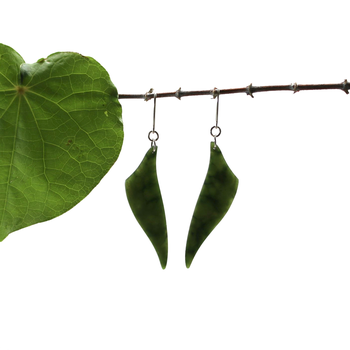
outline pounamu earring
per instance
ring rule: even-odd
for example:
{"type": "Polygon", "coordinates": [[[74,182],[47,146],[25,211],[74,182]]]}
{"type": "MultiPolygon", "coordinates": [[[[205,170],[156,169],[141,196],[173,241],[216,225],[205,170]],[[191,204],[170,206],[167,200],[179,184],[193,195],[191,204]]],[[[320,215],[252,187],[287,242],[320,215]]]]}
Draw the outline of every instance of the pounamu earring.
{"type": "Polygon", "coordinates": [[[215,88],[213,91],[213,98],[217,98],[216,117],[216,125],[211,128],[210,132],[215,141],[210,143],[210,162],[206,177],[195,208],[190,226],[187,240],[185,258],[187,268],[189,268],[199,248],[205,240],[226,214],[230,207],[236,194],[239,180],[230,169],[225,160],[220,149],[216,143],[216,138],[220,136],[221,130],[218,124],[219,90],[215,88]]]}
{"type": "MultiPolygon", "coordinates": [[[[136,219],[152,243],[157,253],[162,268],[165,269],[167,263],[168,251],[167,227],[163,202],[158,182],[156,167],[157,147],[155,142],[159,139],[159,135],[155,129],[156,92],[154,98],[153,125],[153,129],[149,132],[148,137],[151,142],[151,147],[144,157],[141,163],[134,173],[125,181],[125,185],[128,202],[136,219]]],[[[147,102],[147,93],[144,98],[147,102]]]]}

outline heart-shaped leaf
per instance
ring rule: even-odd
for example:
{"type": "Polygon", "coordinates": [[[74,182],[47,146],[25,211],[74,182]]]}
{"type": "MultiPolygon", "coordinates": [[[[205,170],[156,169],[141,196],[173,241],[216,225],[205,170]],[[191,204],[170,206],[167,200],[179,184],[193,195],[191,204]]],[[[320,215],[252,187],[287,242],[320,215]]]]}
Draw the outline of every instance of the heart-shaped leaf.
{"type": "Polygon", "coordinates": [[[123,142],[123,127],[121,115],[121,107],[118,101],[118,93],[105,69],[94,59],[70,52],[55,53],[33,64],[25,64],[21,56],[10,47],[0,44],[0,241],[12,232],[36,223],[52,219],[69,210],[89,194],[92,189],[96,186],[118,158],[123,142]]]}

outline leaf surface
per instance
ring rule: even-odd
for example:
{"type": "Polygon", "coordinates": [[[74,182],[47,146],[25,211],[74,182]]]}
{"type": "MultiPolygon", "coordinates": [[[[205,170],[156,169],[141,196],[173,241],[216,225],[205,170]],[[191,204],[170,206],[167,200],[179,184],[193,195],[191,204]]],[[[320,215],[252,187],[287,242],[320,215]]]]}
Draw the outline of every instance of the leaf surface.
{"type": "Polygon", "coordinates": [[[86,197],[108,171],[118,158],[123,142],[123,126],[121,114],[121,106],[118,100],[118,93],[105,69],[94,59],[70,52],[55,53],[33,64],[26,64],[20,55],[10,47],[0,44],[0,242],[10,233],[25,227],[57,217],[70,209],[86,197]]]}

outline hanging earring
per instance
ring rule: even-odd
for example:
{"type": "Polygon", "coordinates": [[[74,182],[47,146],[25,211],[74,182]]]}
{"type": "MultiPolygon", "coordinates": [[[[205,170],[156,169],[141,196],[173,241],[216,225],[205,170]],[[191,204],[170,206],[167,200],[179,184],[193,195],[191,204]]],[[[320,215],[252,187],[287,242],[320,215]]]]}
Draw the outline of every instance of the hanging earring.
{"type": "MultiPolygon", "coordinates": [[[[128,202],[136,219],[152,243],[158,255],[159,260],[163,269],[166,267],[168,254],[168,247],[167,228],[164,207],[157,176],[156,169],[156,163],[157,149],[156,142],[159,138],[159,134],[155,129],[156,93],[154,93],[153,128],[148,134],[148,138],[151,142],[151,146],[141,163],[134,173],[125,181],[125,185],[128,202]]],[[[148,100],[148,93],[145,93],[145,100],[148,100]]],[[[151,88],[150,93],[153,91],[151,88]]]]}
{"type": "Polygon", "coordinates": [[[216,139],[221,135],[221,129],[218,125],[219,96],[220,92],[216,87],[213,91],[213,99],[217,98],[216,117],[216,124],[211,128],[210,133],[214,138],[214,142],[210,143],[210,161],[208,171],[202,188],[194,211],[189,230],[186,247],[185,259],[187,268],[189,268],[199,248],[205,240],[226,214],[230,207],[236,194],[239,180],[230,169],[225,160],[219,147],[218,148],[216,139]]]}

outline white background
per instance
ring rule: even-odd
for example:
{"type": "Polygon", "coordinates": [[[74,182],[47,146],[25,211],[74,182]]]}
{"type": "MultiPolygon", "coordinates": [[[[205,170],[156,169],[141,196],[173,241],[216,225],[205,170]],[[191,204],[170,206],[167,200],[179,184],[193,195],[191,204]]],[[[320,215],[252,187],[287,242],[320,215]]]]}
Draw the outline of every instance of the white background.
{"type": "MultiPolygon", "coordinates": [[[[147,136],[152,127],[153,101],[122,100],[125,138],[121,155],[111,170],[85,200],[61,217],[14,232],[0,244],[0,348],[5,350],[148,349],[234,349],[245,350],[268,349],[350,349],[350,137],[350,97],[340,91],[317,91],[256,93],[254,99],[244,94],[221,96],[219,122],[223,133],[217,140],[227,162],[240,181],[238,192],[230,211],[201,247],[190,269],[185,268],[184,253],[188,229],[193,211],[209,163],[210,128],[214,125],[216,102],[211,96],[157,99],[158,175],[166,212],[169,237],[169,258],[166,270],[162,270],[153,247],[133,216],[125,196],[124,181],[136,169],[150,145],[147,136]]],[[[184,90],[237,88],[252,85],[339,83],[350,77],[348,24],[349,18],[348,1],[163,1],[9,1],[1,5],[0,42],[13,47],[29,64],[58,51],[75,51],[94,58],[104,66],[120,93],[144,93],[153,87],[158,93],[184,90]]]]}

